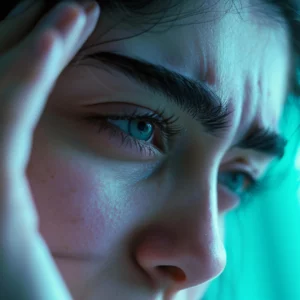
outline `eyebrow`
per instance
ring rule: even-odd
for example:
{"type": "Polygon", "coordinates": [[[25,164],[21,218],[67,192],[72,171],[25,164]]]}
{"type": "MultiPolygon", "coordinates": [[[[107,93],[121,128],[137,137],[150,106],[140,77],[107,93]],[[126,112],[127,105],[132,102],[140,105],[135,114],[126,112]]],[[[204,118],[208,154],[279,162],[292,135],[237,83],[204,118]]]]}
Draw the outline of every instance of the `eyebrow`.
{"type": "MultiPolygon", "coordinates": [[[[216,136],[226,128],[230,127],[230,116],[232,111],[228,103],[217,95],[208,85],[203,82],[194,80],[174,71],[168,69],[160,65],[154,64],[139,58],[130,57],[113,52],[98,52],[83,56],[83,58],[91,58],[106,66],[122,73],[129,78],[149,89],[155,93],[159,93],[173,104],[177,105],[180,109],[188,114],[202,125],[209,134],[216,136]]],[[[280,159],[284,156],[287,140],[282,136],[268,128],[263,128],[256,126],[243,138],[237,143],[233,147],[253,150],[269,156],[276,157],[280,159]]]]}

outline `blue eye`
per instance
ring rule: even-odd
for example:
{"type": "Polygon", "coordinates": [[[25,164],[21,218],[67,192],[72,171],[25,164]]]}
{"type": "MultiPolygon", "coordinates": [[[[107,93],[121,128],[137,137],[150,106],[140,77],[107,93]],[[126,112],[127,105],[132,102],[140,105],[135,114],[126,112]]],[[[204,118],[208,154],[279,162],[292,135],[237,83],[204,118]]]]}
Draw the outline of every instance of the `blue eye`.
{"type": "Polygon", "coordinates": [[[241,196],[249,191],[255,184],[256,180],[249,174],[245,172],[239,171],[230,171],[228,172],[223,172],[219,174],[218,179],[220,183],[224,185],[234,193],[240,196],[241,196]]]}
{"type": "Polygon", "coordinates": [[[97,125],[99,133],[106,131],[115,139],[121,138],[121,146],[128,147],[138,150],[143,156],[154,158],[158,153],[167,154],[169,151],[171,143],[184,131],[183,127],[176,125],[178,118],[175,114],[167,118],[165,111],[155,110],[157,111],[151,111],[141,114],[138,108],[131,113],[112,115],[94,115],[83,118],[93,125],[97,125]]]}
{"type": "Polygon", "coordinates": [[[120,128],[120,129],[129,134],[136,139],[139,140],[145,141],[149,141],[153,135],[154,131],[154,126],[149,122],[141,120],[113,120],[109,119],[109,122],[120,128]]]}

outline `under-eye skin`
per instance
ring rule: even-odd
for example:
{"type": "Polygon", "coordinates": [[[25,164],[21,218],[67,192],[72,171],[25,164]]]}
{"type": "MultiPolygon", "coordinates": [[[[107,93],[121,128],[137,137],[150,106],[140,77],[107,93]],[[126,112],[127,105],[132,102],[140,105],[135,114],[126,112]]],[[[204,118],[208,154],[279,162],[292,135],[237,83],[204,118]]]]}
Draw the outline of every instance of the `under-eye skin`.
{"type": "Polygon", "coordinates": [[[138,155],[154,157],[159,153],[166,154],[169,152],[171,142],[183,132],[184,128],[176,124],[178,119],[174,114],[166,119],[164,111],[153,111],[146,113],[139,113],[137,108],[133,113],[128,114],[108,115],[101,115],[99,114],[83,118],[90,123],[97,126],[99,134],[104,131],[108,132],[111,138],[120,138],[120,147],[129,147],[134,151],[138,151],[138,155]]]}

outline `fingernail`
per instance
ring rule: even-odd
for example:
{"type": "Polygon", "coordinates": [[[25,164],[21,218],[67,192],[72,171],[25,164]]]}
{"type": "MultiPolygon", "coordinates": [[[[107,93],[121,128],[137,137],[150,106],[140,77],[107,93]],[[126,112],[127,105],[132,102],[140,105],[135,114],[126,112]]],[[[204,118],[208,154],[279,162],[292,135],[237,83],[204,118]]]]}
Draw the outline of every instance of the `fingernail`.
{"type": "Polygon", "coordinates": [[[12,17],[20,14],[24,12],[33,4],[34,4],[35,0],[25,0],[27,1],[23,1],[12,10],[7,16],[8,17],[12,17]]]}
{"type": "Polygon", "coordinates": [[[79,7],[75,6],[68,7],[68,9],[65,8],[66,3],[61,3],[59,8],[64,7],[64,10],[60,10],[60,12],[57,17],[56,24],[56,26],[59,30],[64,32],[69,30],[71,25],[72,24],[76,23],[77,25],[78,17],[80,16],[80,12],[79,7]]]}
{"type": "Polygon", "coordinates": [[[82,4],[86,14],[90,14],[91,13],[99,6],[97,2],[95,1],[90,1],[82,4]]]}

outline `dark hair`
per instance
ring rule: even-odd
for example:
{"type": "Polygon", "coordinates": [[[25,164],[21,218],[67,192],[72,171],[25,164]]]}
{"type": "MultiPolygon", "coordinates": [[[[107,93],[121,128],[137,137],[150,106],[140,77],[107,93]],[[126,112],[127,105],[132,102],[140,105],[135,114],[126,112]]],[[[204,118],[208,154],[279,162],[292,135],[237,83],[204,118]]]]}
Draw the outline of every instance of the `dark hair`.
{"type": "MultiPolygon", "coordinates": [[[[165,21],[168,16],[168,23],[180,18],[182,19],[200,13],[196,9],[192,12],[182,12],[182,6],[185,1],[181,0],[112,0],[96,0],[100,5],[103,12],[116,14],[121,14],[127,23],[143,25],[151,24],[145,31],[147,31],[154,27],[155,25],[165,21]],[[168,15],[168,11],[172,11],[173,15],[168,15]]],[[[276,16],[281,15],[281,18],[277,19],[288,23],[288,31],[292,47],[292,64],[295,66],[292,72],[289,84],[289,93],[300,98],[300,76],[299,72],[300,56],[300,2],[297,0],[251,0],[257,7],[261,6],[261,12],[271,19],[274,18],[274,13],[276,10],[276,16]]],[[[5,6],[3,5],[0,10],[0,21],[7,15],[20,0],[13,0],[9,1],[5,1],[5,6]]],[[[53,1],[44,0],[45,4],[45,12],[49,10],[59,2],[63,2],[65,0],[51,0],[53,1]]],[[[235,5],[235,0],[232,0],[233,5],[235,5]]],[[[300,101],[297,101],[299,106],[300,109],[300,101]]],[[[199,9],[202,9],[201,4],[199,9]]]]}
{"type": "MultiPolygon", "coordinates": [[[[163,18],[167,15],[167,11],[171,9],[178,10],[178,14],[173,17],[178,18],[185,18],[198,13],[198,10],[180,15],[181,10],[179,5],[184,3],[184,1],[178,1],[167,0],[163,1],[153,0],[117,0],[113,1],[109,0],[98,0],[103,11],[109,11],[114,12],[118,11],[124,13],[127,21],[130,22],[150,23],[152,18],[152,23],[154,26],[163,20],[163,18]]],[[[282,17],[276,19],[279,23],[281,19],[283,22],[287,22],[289,35],[292,48],[292,65],[295,66],[292,72],[289,85],[289,92],[297,97],[300,96],[299,61],[300,51],[300,2],[296,0],[262,0],[256,2],[261,2],[261,10],[266,16],[270,18],[274,17],[274,10],[282,17]]]]}
{"type": "MultiPolygon", "coordinates": [[[[289,35],[292,48],[292,65],[295,66],[292,72],[289,85],[289,92],[297,97],[300,96],[300,80],[299,67],[300,59],[299,61],[300,51],[300,2],[297,0],[259,0],[261,7],[261,11],[269,18],[275,17],[274,12],[277,12],[276,16],[281,15],[281,17],[275,19],[280,22],[280,21],[287,22],[289,35]]],[[[154,18],[154,25],[160,22],[166,16],[167,12],[170,8],[174,9],[178,8],[178,14],[174,17],[183,18],[199,13],[198,10],[180,15],[180,4],[184,4],[184,1],[178,1],[167,0],[163,1],[153,0],[117,0],[113,1],[109,0],[98,0],[103,11],[109,11],[114,12],[119,11],[126,14],[128,22],[136,22],[136,20],[144,23],[149,21],[154,16],[160,15],[160,19],[159,17],[154,18]]],[[[255,5],[259,7],[259,3],[255,5]]],[[[236,1],[232,0],[233,4],[236,1]]]]}

